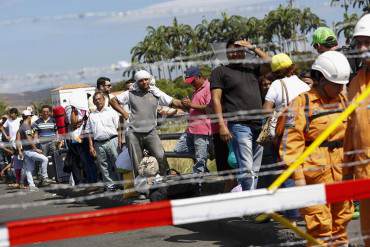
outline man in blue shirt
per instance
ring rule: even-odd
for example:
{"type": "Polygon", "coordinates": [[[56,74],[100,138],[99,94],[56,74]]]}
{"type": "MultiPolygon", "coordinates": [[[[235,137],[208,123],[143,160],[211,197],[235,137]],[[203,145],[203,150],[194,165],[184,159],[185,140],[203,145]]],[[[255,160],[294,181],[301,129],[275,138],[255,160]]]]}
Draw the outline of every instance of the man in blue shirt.
{"type": "MultiPolygon", "coordinates": [[[[57,127],[54,118],[51,117],[52,108],[48,105],[43,105],[41,109],[41,114],[39,118],[33,123],[32,128],[35,133],[35,139],[37,139],[41,146],[42,151],[45,156],[52,156],[52,162],[55,167],[55,163],[54,154],[56,150],[57,140],[57,127]]],[[[53,171],[49,171],[49,175],[50,173],[53,171]]]]}

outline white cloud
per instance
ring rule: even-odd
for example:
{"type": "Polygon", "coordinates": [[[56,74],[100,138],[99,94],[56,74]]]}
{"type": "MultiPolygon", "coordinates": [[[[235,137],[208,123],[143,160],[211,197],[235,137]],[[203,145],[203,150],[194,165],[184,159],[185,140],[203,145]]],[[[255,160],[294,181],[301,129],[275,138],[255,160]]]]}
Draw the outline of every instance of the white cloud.
{"type": "Polygon", "coordinates": [[[104,22],[131,22],[143,20],[152,20],[156,18],[159,18],[175,16],[179,17],[183,16],[202,15],[209,13],[219,13],[223,11],[230,11],[242,13],[247,16],[256,16],[265,13],[273,7],[271,6],[276,4],[276,1],[272,0],[195,0],[171,0],[166,2],[150,5],[143,8],[125,12],[115,13],[115,16],[104,20],[104,22]]]}

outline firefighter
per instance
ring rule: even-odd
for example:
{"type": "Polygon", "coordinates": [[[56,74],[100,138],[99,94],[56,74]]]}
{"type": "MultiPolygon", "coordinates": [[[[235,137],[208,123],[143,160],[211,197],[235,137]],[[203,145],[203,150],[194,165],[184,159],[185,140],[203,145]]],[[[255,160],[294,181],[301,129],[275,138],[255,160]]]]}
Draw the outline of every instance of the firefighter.
{"type": "MultiPolygon", "coordinates": [[[[350,72],[350,66],[345,56],[337,51],[327,51],[319,56],[312,66],[311,71],[312,78],[315,80],[315,86],[309,91],[301,94],[294,100],[290,109],[291,113],[291,117],[287,121],[287,126],[284,132],[280,148],[280,155],[284,162],[288,165],[292,164],[317,137],[336,119],[346,106],[346,99],[342,92],[344,85],[348,83],[350,72]]],[[[346,121],[344,121],[305,161],[293,174],[293,178],[297,186],[325,183],[332,183],[342,180],[343,146],[343,142],[346,128],[346,121]]],[[[312,236],[316,238],[323,238],[326,243],[345,244],[348,242],[346,230],[346,226],[351,219],[353,212],[352,201],[345,201],[345,202],[323,205],[318,205],[302,208],[300,212],[306,222],[307,232],[312,236]]]]}
{"type": "MultiPolygon", "coordinates": [[[[350,117],[348,123],[348,128],[346,134],[344,147],[345,151],[362,151],[357,153],[354,155],[345,155],[344,160],[347,162],[361,161],[366,163],[364,165],[354,166],[350,169],[351,173],[355,179],[370,179],[370,162],[365,160],[370,160],[370,99],[368,98],[350,117]]],[[[348,91],[348,96],[349,100],[355,99],[358,95],[362,93],[366,87],[370,85],[370,14],[367,14],[360,19],[356,25],[354,31],[354,41],[357,51],[360,55],[364,55],[362,61],[362,65],[351,82],[348,91]]],[[[370,236],[370,199],[360,201],[360,211],[362,235],[365,236],[370,236]]],[[[364,238],[365,246],[370,247],[370,238],[364,238]]]]}

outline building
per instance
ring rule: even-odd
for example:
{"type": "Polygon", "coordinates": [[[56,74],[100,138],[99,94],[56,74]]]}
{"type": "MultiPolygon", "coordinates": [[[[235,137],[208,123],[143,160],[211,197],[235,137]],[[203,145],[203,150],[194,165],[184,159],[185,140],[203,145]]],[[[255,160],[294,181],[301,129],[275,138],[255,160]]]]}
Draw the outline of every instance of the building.
{"type": "Polygon", "coordinates": [[[74,102],[79,101],[81,105],[86,106],[87,109],[88,103],[88,98],[94,94],[95,92],[95,88],[90,85],[83,83],[79,83],[77,84],[67,84],[57,88],[53,89],[50,94],[51,94],[52,105],[55,106],[61,105],[61,106],[65,107],[71,103],[72,98],[74,102]]]}

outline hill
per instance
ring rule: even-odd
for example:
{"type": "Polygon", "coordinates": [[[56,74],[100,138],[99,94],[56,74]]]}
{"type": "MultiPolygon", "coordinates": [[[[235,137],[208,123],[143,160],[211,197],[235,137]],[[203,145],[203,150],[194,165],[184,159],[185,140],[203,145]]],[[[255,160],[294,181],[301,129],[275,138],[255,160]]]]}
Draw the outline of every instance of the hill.
{"type": "Polygon", "coordinates": [[[50,90],[52,89],[42,89],[44,90],[34,91],[28,91],[20,93],[13,93],[15,94],[9,93],[0,93],[0,100],[4,102],[9,106],[12,107],[16,107],[21,109],[27,107],[25,106],[31,105],[32,102],[40,102],[49,101],[50,99],[50,90]]]}

